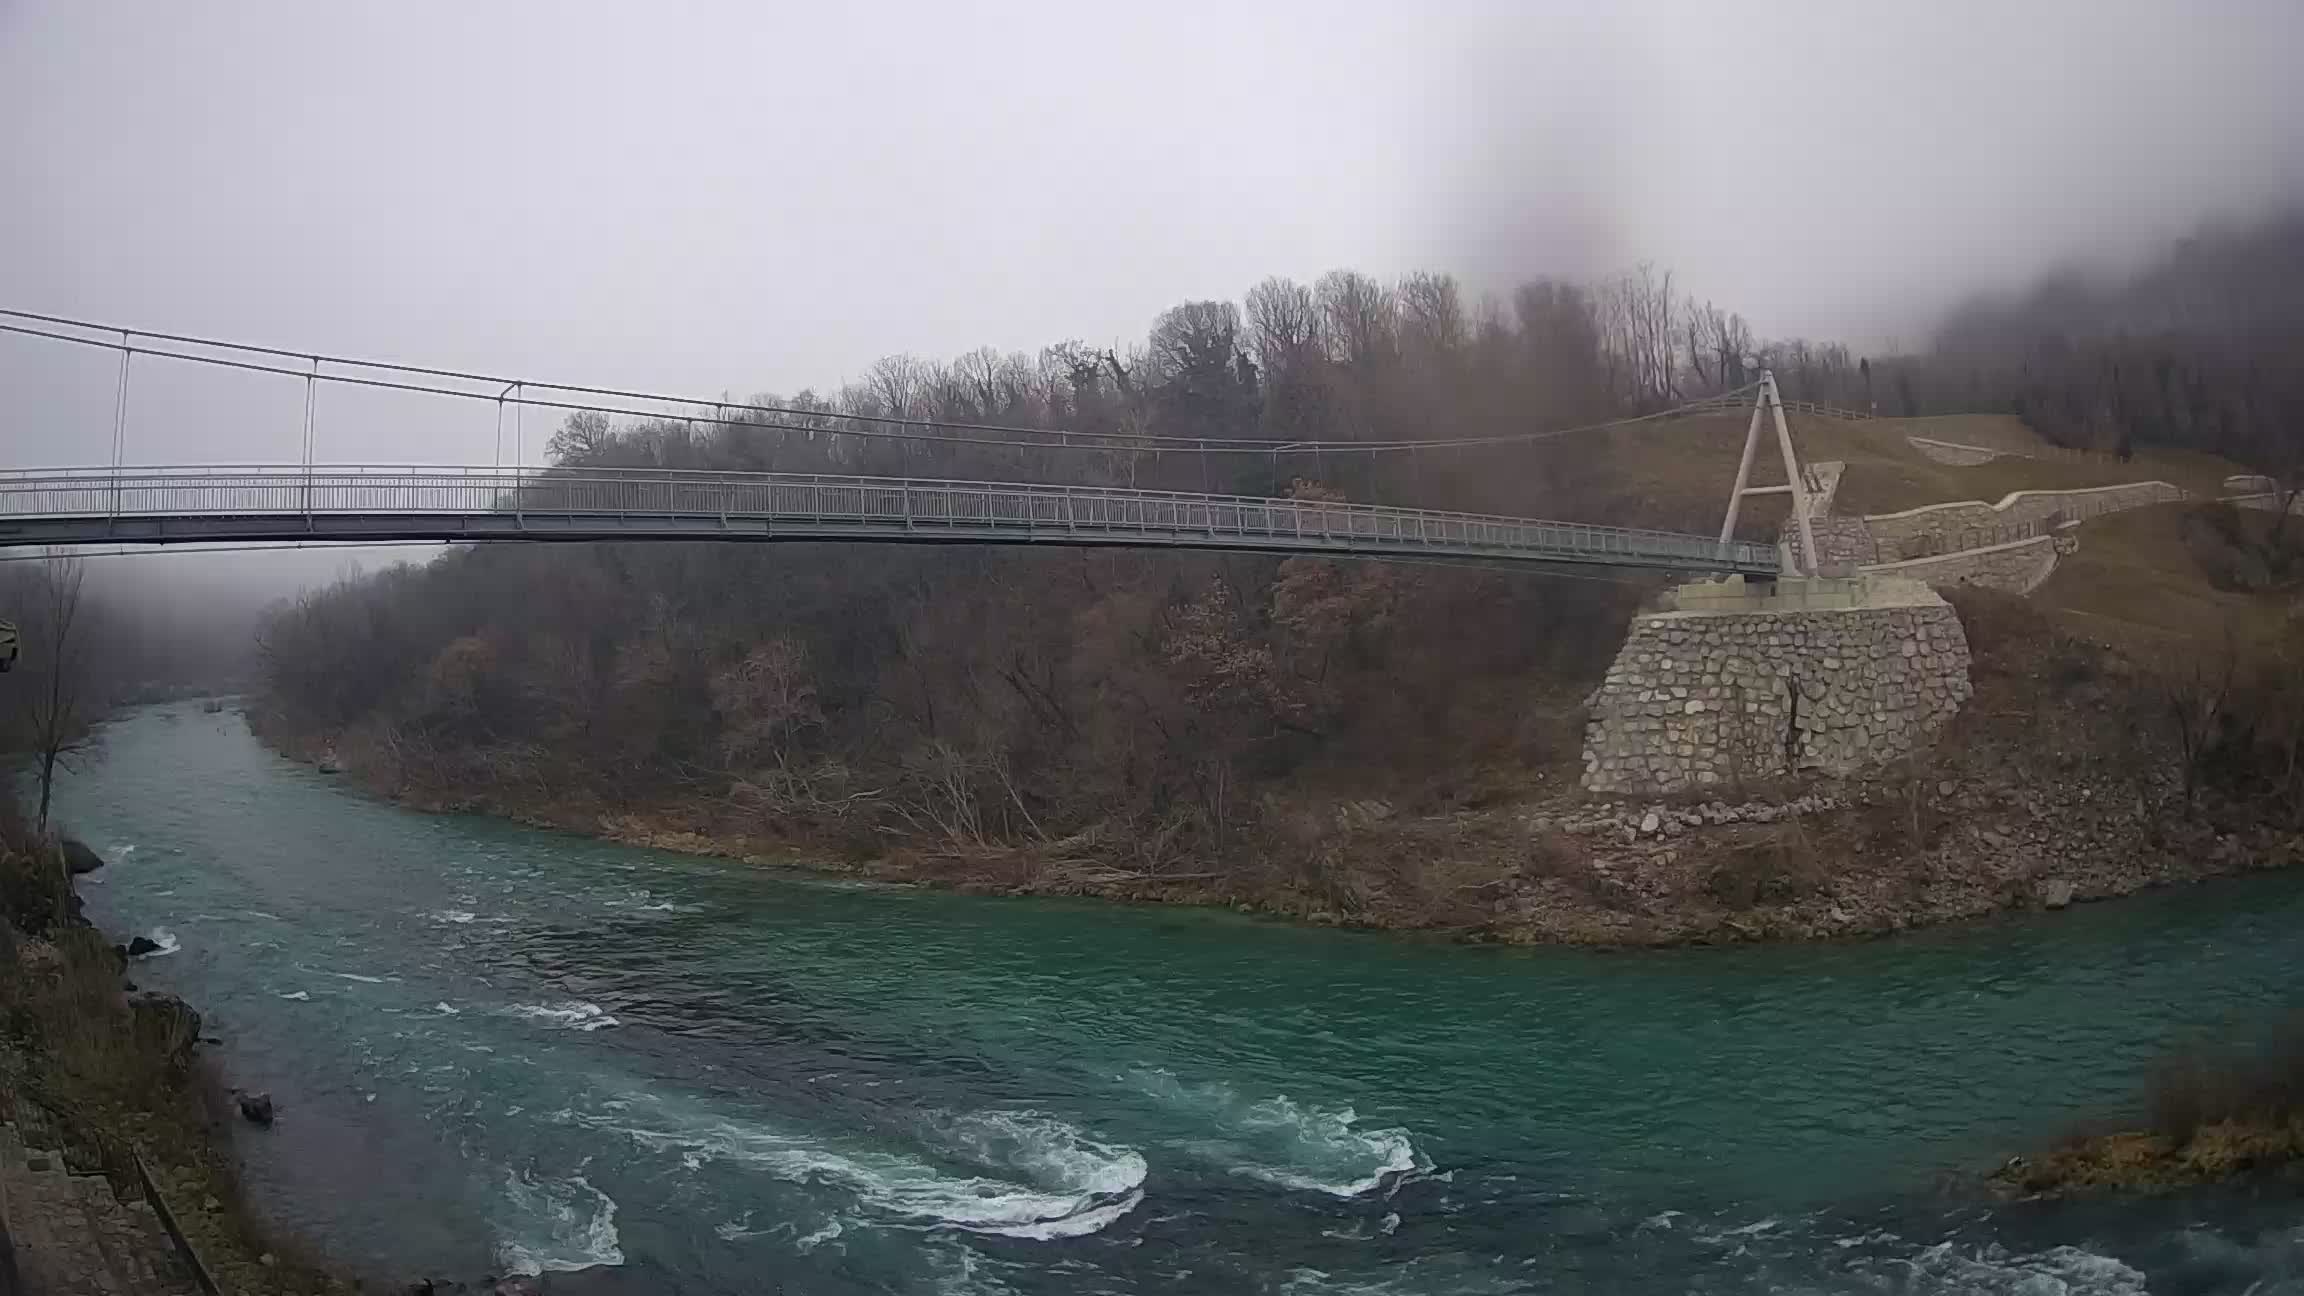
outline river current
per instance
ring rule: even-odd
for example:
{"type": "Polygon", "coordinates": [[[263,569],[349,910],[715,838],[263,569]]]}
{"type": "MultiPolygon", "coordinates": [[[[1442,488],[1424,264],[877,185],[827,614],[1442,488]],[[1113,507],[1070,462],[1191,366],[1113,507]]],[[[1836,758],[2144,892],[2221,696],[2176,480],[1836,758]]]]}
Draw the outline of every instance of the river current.
{"type": "Polygon", "coordinates": [[[622,1289],[685,1293],[955,1293],[2188,1292],[2304,1291],[2304,1201],[2238,1189],[2086,1204],[1996,1205],[1946,1183],[2082,1119],[2118,1114],[2171,1043],[2262,1025],[2295,1004],[2304,966],[2304,878],[2269,876],[1861,944],[1611,953],[1471,948],[1420,938],[1292,928],[1219,912],[980,898],[790,874],[395,808],[264,751],[236,715],[180,704],[133,711],[106,728],[104,759],[59,787],[59,816],[114,862],[81,886],[99,924],[161,942],[130,974],[200,1007],[231,1081],[276,1096],[278,1126],[238,1135],[258,1208],[326,1253],[382,1278],[605,1266],[622,1289]]]}

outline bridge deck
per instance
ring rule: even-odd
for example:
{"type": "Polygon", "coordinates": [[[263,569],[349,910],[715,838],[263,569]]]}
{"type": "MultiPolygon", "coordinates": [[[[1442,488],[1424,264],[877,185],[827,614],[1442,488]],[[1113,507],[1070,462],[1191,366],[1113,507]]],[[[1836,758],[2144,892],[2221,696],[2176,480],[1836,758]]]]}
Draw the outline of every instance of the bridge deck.
{"type": "Polygon", "coordinates": [[[1770,575],[1780,566],[1775,546],[1677,533],[1385,506],[1082,486],[664,470],[524,469],[346,466],[252,466],[0,471],[0,547],[51,544],[325,540],[731,539],[1154,546],[1395,556],[1418,555],[1770,575]]]}

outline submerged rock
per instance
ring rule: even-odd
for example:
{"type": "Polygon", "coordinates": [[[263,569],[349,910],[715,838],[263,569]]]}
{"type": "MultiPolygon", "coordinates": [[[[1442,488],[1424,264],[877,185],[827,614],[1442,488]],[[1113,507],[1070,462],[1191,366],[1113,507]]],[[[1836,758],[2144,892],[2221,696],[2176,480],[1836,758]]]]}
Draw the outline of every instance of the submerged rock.
{"type": "Polygon", "coordinates": [[[237,1102],[240,1113],[248,1121],[261,1127],[271,1127],[275,1118],[275,1105],[270,1095],[265,1092],[237,1094],[237,1102]]]}

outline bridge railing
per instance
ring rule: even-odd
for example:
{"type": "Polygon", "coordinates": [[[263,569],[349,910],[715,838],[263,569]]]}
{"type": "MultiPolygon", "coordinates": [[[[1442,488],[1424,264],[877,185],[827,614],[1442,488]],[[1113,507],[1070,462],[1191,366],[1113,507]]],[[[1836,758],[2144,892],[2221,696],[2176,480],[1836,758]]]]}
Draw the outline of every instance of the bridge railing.
{"type": "Polygon", "coordinates": [[[361,465],[185,465],[110,469],[0,470],[0,526],[12,519],[77,519],[115,523],[134,519],[300,518],[311,522],[354,514],[489,520],[461,528],[479,538],[580,519],[638,525],[680,519],[773,534],[778,529],[872,533],[949,533],[960,539],[1087,532],[1206,544],[1236,539],[1330,548],[1423,549],[1762,573],[1777,567],[1775,546],[1660,531],[1321,500],[1200,494],[1117,487],[663,469],[550,469],[361,465]]]}
{"type": "MultiPolygon", "coordinates": [[[[1791,414],[1805,414],[1851,421],[1871,420],[1879,416],[1871,413],[1814,401],[1789,399],[1782,402],[1784,409],[1791,414]]],[[[1726,412],[1749,413],[1755,403],[1748,394],[1731,397],[1716,397],[1690,402],[1679,408],[1686,412],[1726,412]]]]}

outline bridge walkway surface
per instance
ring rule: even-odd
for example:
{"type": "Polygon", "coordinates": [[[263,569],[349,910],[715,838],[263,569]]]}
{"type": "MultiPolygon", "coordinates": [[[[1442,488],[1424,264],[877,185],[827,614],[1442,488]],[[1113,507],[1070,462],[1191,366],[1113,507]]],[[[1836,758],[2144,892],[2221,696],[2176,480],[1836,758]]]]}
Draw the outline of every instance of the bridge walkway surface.
{"type": "Polygon", "coordinates": [[[1080,485],[640,469],[564,469],[349,465],[192,466],[37,469],[0,471],[0,546],[335,540],[823,540],[1168,547],[1380,557],[1432,557],[1769,576],[1780,570],[1776,545],[1661,531],[1357,503],[1185,493],[1080,485]]]}

